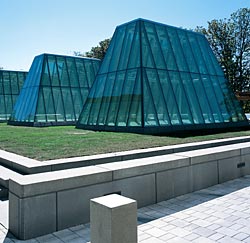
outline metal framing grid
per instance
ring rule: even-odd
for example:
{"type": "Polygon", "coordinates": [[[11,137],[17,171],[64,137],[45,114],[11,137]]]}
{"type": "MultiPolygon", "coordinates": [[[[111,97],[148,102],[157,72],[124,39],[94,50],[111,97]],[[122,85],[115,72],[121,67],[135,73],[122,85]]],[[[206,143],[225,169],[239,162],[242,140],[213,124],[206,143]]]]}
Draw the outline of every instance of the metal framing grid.
{"type": "Polygon", "coordinates": [[[65,56],[49,54],[43,54],[36,57],[33,62],[24,86],[18,99],[11,117],[9,124],[18,125],[18,123],[24,125],[42,126],[75,124],[78,118],[93,82],[100,66],[100,60],[96,59],[76,57],[65,56]]]}
{"type": "Polygon", "coordinates": [[[28,72],[18,71],[0,70],[0,122],[6,122],[9,118],[12,112],[15,103],[22,87],[28,72]]]}
{"type": "Polygon", "coordinates": [[[225,127],[233,127],[237,124],[247,124],[246,118],[238,101],[235,97],[205,37],[201,34],[146,20],[139,19],[117,27],[107,52],[79,119],[77,127],[95,130],[150,131],[165,131],[225,127]]]}

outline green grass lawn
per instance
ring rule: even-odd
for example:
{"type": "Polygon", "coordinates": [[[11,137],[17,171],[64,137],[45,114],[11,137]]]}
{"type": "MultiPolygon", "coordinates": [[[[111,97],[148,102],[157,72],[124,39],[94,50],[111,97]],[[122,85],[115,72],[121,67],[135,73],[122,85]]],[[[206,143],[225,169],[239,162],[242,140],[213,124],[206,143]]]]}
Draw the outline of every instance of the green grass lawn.
{"type": "Polygon", "coordinates": [[[75,129],[74,126],[64,126],[39,128],[27,127],[9,126],[4,123],[0,123],[0,149],[16,153],[21,155],[40,160],[45,160],[70,157],[89,155],[112,152],[124,151],[141,148],[145,148],[192,142],[222,138],[241,136],[250,136],[250,131],[230,132],[210,135],[186,137],[184,138],[164,136],[157,136],[143,135],[128,133],[100,132],[96,132],[78,129],[75,129]]]}

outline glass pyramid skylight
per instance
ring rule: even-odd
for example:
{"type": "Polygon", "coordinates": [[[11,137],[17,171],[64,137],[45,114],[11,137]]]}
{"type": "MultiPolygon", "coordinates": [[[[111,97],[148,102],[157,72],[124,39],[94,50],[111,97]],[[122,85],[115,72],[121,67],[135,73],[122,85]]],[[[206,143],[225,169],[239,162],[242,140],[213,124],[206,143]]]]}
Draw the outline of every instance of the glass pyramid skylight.
{"type": "Polygon", "coordinates": [[[27,72],[18,71],[14,71],[0,70],[0,122],[6,122],[9,118],[12,112],[15,103],[22,87],[25,79],[27,75],[27,72]]]}
{"type": "Polygon", "coordinates": [[[43,54],[35,57],[26,80],[14,108],[8,124],[17,125],[42,126],[75,124],[78,118],[83,105],[87,97],[100,65],[100,60],[96,59],[64,56],[48,54],[43,54]]]}
{"type": "Polygon", "coordinates": [[[165,133],[181,130],[187,130],[232,127],[248,125],[245,116],[239,103],[230,89],[222,71],[205,37],[200,34],[182,29],[142,19],[138,19],[119,26],[116,29],[107,52],[81,114],[77,124],[78,128],[97,130],[120,131],[146,133],[165,133]]]}

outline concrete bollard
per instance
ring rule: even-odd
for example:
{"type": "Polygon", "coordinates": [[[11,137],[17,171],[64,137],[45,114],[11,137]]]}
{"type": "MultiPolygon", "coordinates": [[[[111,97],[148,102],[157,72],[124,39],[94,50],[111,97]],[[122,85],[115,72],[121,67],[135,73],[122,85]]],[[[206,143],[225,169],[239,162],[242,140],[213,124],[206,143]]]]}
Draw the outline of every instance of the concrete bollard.
{"type": "Polygon", "coordinates": [[[91,243],[137,243],[137,203],[136,201],[117,194],[108,195],[90,200],[90,221],[91,239],[91,243]]]}

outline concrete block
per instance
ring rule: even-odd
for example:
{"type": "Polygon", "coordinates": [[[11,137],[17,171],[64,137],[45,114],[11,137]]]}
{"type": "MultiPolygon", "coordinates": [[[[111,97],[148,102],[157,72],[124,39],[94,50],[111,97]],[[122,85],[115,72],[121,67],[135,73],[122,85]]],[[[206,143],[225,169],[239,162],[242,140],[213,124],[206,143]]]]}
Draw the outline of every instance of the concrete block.
{"type": "Polygon", "coordinates": [[[185,156],[168,155],[164,155],[162,156],[158,156],[140,159],[125,161],[121,162],[117,162],[106,164],[99,165],[100,167],[108,169],[113,171],[113,180],[117,180],[131,177],[154,173],[160,171],[165,171],[165,170],[177,168],[190,165],[189,164],[189,158],[183,157],[185,156]]]}
{"type": "Polygon", "coordinates": [[[191,158],[191,163],[192,165],[202,163],[206,163],[210,161],[216,161],[216,160],[228,158],[240,156],[240,150],[239,146],[231,145],[227,145],[225,146],[218,146],[218,147],[202,149],[178,153],[175,155],[179,155],[189,157],[191,158]]]}
{"type": "MultiPolygon", "coordinates": [[[[219,183],[222,183],[226,181],[238,178],[244,175],[244,172],[243,172],[245,168],[243,167],[238,167],[237,165],[242,163],[242,158],[240,157],[234,157],[232,158],[225,159],[221,160],[218,160],[219,178],[219,183]]],[[[249,167],[249,164],[248,165],[249,167]]]]}
{"type": "Polygon", "coordinates": [[[212,186],[213,185],[218,184],[218,174],[217,161],[211,161],[207,163],[198,164],[191,166],[191,170],[193,187],[193,191],[195,191],[212,186]]]}
{"type": "Polygon", "coordinates": [[[190,161],[191,165],[196,164],[209,162],[207,161],[215,161],[216,159],[216,153],[213,153],[213,149],[209,148],[206,149],[202,149],[189,151],[185,152],[177,153],[175,154],[179,156],[184,156],[190,158],[190,161]]]}
{"type": "Polygon", "coordinates": [[[59,171],[48,172],[39,174],[29,175],[23,176],[19,178],[14,181],[10,180],[9,184],[9,188],[11,192],[12,192],[21,198],[49,193],[59,191],[96,184],[108,182],[112,180],[112,172],[107,169],[95,166],[88,166],[90,167],[77,168],[59,171]]]}
{"type": "Polygon", "coordinates": [[[245,166],[243,167],[241,167],[241,176],[250,175],[250,154],[245,154],[241,156],[241,163],[245,163],[245,166]]]}
{"type": "Polygon", "coordinates": [[[22,240],[26,240],[53,232],[57,230],[56,213],[56,193],[27,198],[25,199],[21,199],[10,193],[9,212],[10,213],[9,220],[9,230],[18,238],[22,240]]]}
{"type": "Polygon", "coordinates": [[[90,202],[91,217],[90,221],[91,237],[91,243],[137,243],[137,208],[136,201],[116,194],[106,196],[102,197],[93,199],[90,202]]]}
{"type": "Polygon", "coordinates": [[[58,206],[57,211],[58,213],[57,218],[58,226],[58,230],[60,230],[77,225],[89,222],[89,200],[93,198],[100,197],[106,194],[110,194],[110,193],[114,192],[112,188],[112,183],[102,183],[104,184],[95,185],[79,188],[58,192],[58,197],[57,204],[58,206]]]}
{"type": "Polygon", "coordinates": [[[21,176],[22,176],[22,175],[16,172],[5,167],[0,165],[0,186],[4,186],[5,188],[9,188],[9,180],[12,179],[14,180],[15,179],[21,176]]]}
{"type": "Polygon", "coordinates": [[[89,200],[93,198],[100,197],[108,194],[115,193],[121,193],[121,195],[129,197],[138,200],[138,207],[141,207],[153,204],[156,202],[155,184],[155,174],[150,174],[152,175],[147,175],[119,180],[112,182],[78,188],[58,192],[57,203],[58,207],[57,210],[58,214],[57,218],[58,226],[58,230],[60,230],[77,225],[89,222],[89,200]]]}
{"type": "Polygon", "coordinates": [[[20,204],[20,199],[15,195],[10,192],[9,193],[9,229],[11,233],[17,237],[21,236],[20,235],[20,229],[21,231],[20,224],[20,204]]]}
{"type": "Polygon", "coordinates": [[[158,172],[156,177],[157,183],[157,202],[158,202],[172,198],[181,195],[188,193],[192,191],[192,184],[190,171],[190,167],[181,167],[183,168],[179,168],[162,172],[158,172]]]}
{"type": "Polygon", "coordinates": [[[250,154],[250,143],[248,142],[244,143],[239,144],[242,145],[240,147],[241,151],[241,155],[243,155],[250,154]]]}
{"type": "Polygon", "coordinates": [[[112,182],[112,190],[115,192],[121,192],[121,195],[131,198],[137,201],[138,207],[142,207],[156,203],[156,189],[155,174],[148,174],[150,175],[146,175],[129,178],[118,180],[112,182]]]}

